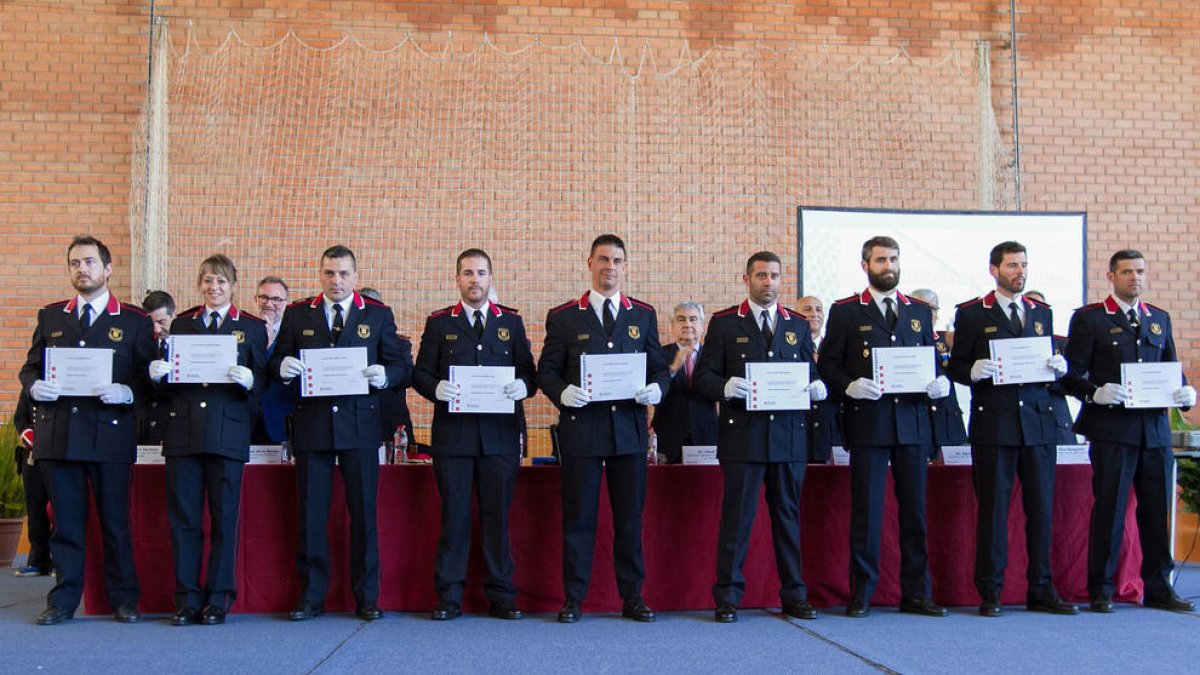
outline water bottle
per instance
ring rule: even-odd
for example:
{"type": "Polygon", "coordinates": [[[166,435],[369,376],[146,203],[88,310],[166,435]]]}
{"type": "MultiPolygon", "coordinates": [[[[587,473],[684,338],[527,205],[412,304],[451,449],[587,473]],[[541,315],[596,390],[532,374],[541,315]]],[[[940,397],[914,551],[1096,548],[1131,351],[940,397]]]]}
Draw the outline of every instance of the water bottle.
{"type": "Polygon", "coordinates": [[[657,448],[658,444],[657,435],[652,427],[649,432],[649,441],[647,455],[648,464],[653,465],[659,464],[659,458],[657,448]]]}
{"type": "Polygon", "coordinates": [[[402,425],[398,425],[394,434],[395,459],[395,463],[404,464],[408,464],[408,447],[409,441],[405,427],[402,425]]]}
{"type": "Polygon", "coordinates": [[[519,464],[524,465],[528,456],[525,433],[520,431],[518,440],[519,446],[519,464]]]}

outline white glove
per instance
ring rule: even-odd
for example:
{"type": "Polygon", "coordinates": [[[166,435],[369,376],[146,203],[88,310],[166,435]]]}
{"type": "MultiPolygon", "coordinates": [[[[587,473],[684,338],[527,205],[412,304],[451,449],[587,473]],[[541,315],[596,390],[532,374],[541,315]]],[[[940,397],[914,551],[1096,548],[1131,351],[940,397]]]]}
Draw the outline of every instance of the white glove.
{"type": "Polygon", "coordinates": [[[746,399],[750,393],[750,385],[748,381],[740,377],[731,377],[726,383],[724,387],[724,395],[727,400],[736,398],[739,399],[746,399]]]}
{"type": "Polygon", "coordinates": [[[95,391],[101,402],[107,404],[131,404],[133,401],[133,394],[131,388],[126,385],[118,383],[112,383],[99,386],[95,391]]]}
{"type": "Polygon", "coordinates": [[[940,375],[927,385],[926,391],[929,398],[935,400],[944,398],[949,396],[952,385],[946,376],[940,375]]]}
{"type": "Polygon", "coordinates": [[[523,380],[517,379],[503,386],[503,392],[508,399],[514,401],[520,401],[527,397],[528,393],[528,388],[523,380]]]}
{"type": "Polygon", "coordinates": [[[560,402],[563,406],[575,408],[581,408],[588,404],[592,398],[586,391],[575,385],[570,384],[563,391],[560,396],[560,402]]]}
{"type": "Polygon", "coordinates": [[[305,371],[305,367],[302,361],[292,356],[287,356],[282,361],[280,365],[280,375],[283,380],[288,381],[302,375],[305,371]]]}
{"type": "Polygon", "coordinates": [[[232,382],[237,384],[248,390],[252,389],[254,382],[254,376],[252,371],[246,367],[238,365],[231,365],[227,371],[227,375],[232,382]]]}
{"type": "Polygon", "coordinates": [[[374,364],[363,369],[362,374],[368,381],[369,385],[377,389],[384,389],[387,383],[387,375],[384,366],[378,364],[374,364]]]}
{"type": "Polygon", "coordinates": [[[849,384],[845,392],[850,398],[862,400],[879,400],[882,394],[881,387],[871,379],[860,377],[849,384]]]}
{"type": "Polygon", "coordinates": [[[1196,390],[1192,387],[1186,385],[1177,389],[1173,393],[1173,402],[1181,407],[1191,407],[1195,405],[1196,401],[1196,390]]]}
{"type": "Polygon", "coordinates": [[[652,383],[635,392],[635,402],[642,405],[656,405],[661,401],[662,395],[660,386],[656,383],[652,383]]]}
{"type": "Polygon", "coordinates": [[[435,391],[435,398],[440,401],[447,402],[451,401],[461,394],[461,385],[456,383],[452,383],[447,380],[440,380],[435,391]]]}
{"type": "Polygon", "coordinates": [[[1109,383],[1102,386],[1095,391],[1093,395],[1093,401],[1098,404],[1103,405],[1114,405],[1123,404],[1127,397],[1124,387],[1118,383],[1109,383]]]}
{"type": "Polygon", "coordinates": [[[978,359],[972,366],[970,375],[972,382],[977,382],[990,377],[997,373],[997,366],[996,362],[989,359],[978,359]]]}
{"type": "Polygon", "coordinates": [[[814,380],[808,385],[807,390],[810,397],[810,401],[817,402],[823,401],[827,398],[828,394],[827,388],[822,380],[814,380]]]}
{"type": "Polygon", "coordinates": [[[150,362],[148,370],[150,378],[154,382],[161,382],[170,372],[171,368],[169,362],[159,359],[150,362]]]}
{"type": "Polygon", "coordinates": [[[49,402],[56,401],[60,395],[60,391],[59,386],[55,383],[51,383],[40,379],[31,384],[29,391],[30,395],[34,400],[42,402],[49,402]]]}
{"type": "Polygon", "coordinates": [[[1046,366],[1054,370],[1056,377],[1061,377],[1066,374],[1068,367],[1066,359],[1060,354],[1056,354],[1048,358],[1046,366]]]}

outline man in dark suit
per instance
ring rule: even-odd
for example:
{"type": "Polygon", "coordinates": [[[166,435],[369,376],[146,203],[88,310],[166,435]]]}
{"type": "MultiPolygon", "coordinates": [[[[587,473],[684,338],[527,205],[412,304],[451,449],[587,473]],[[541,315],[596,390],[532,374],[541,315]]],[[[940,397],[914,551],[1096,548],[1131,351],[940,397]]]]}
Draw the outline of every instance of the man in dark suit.
{"type": "MultiPolygon", "coordinates": [[[[170,394],[160,389],[152,391],[151,395],[138,401],[135,407],[138,426],[138,445],[161,445],[165,436],[165,430],[169,417],[170,394]]],[[[154,335],[158,359],[165,358],[165,341],[170,335],[170,327],[176,316],[176,304],[174,298],[166,291],[157,290],[148,292],[142,302],[142,308],[149,316],[154,323],[154,335]]]]}
{"type": "Polygon", "coordinates": [[[781,587],[780,592],[782,611],[790,617],[815,620],[817,613],[807,599],[807,590],[802,575],[799,511],[801,490],[808,456],[806,414],[803,410],[749,411],[747,405],[752,386],[746,378],[747,364],[770,362],[806,364],[812,380],[808,386],[809,398],[820,401],[826,397],[825,386],[816,376],[809,322],[777,303],[781,279],[781,259],[771,251],[759,251],[749,257],[743,279],[749,297],[740,304],[715,314],[709,327],[708,338],[698,366],[697,387],[704,396],[720,404],[718,455],[724,482],[720,528],[717,545],[717,579],[712,592],[717,605],[714,619],[721,624],[737,621],[737,606],[744,594],[746,583],[743,569],[760,493],[765,485],[781,587]]]}
{"type": "MultiPolygon", "coordinates": [[[[979,613],[992,618],[1001,614],[1000,596],[1007,564],[1008,515],[1014,476],[1020,477],[1026,519],[1027,569],[1027,610],[1060,614],[1077,614],[1077,607],[1062,600],[1053,585],[1051,573],[1051,525],[1056,461],[1056,422],[1047,382],[995,385],[993,379],[999,365],[991,359],[990,340],[1052,335],[1053,317],[1050,307],[1022,295],[1028,268],[1026,250],[1020,243],[1009,241],[996,245],[990,253],[989,269],[997,288],[983,297],[959,304],[955,320],[955,335],[948,370],[953,380],[972,387],[969,439],[972,446],[973,477],[978,503],[975,583],[982,598],[979,613]]],[[[1060,355],[1047,354],[1046,366],[1059,378],[1066,372],[1066,360],[1060,355]]]]}
{"type": "MultiPolygon", "coordinates": [[[[955,388],[951,386],[949,395],[938,401],[930,402],[932,441],[930,460],[941,460],[941,447],[964,445],[968,439],[963,417],[963,412],[958,400],[955,388]]],[[[950,348],[946,334],[936,330],[940,301],[938,295],[930,289],[922,288],[911,292],[909,297],[928,304],[931,310],[934,329],[933,335],[938,361],[939,372],[944,372],[950,357],[950,348]]]]}
{"type": "MultiPolygon", "coordinates": [[[[844,445],[841,428],[841,401],[834,396],[818,402],[812,402],[808,415],[808,463],[825,464],[830,462],[833,447],[844,445]]],[[[797,302],[797,312],[808,321],[814,345],[814,362],[817,358],[817,353],[825,322],[825,313],[822,301],[815,296],[803,296],[797,302]]]]}
{"type": "MultiPolygon", "coordinates": [[[[1053,383],[1049,390],[1051,402],[1054,408],[1056,423],[1056,445],[1071,445],[1078,444],[1079,440],[1073,429],[1074,419],[1067,401],[1066,377],[1053,383]]],[[[1065,357],[1067,341],[1066,336],[1052,335],[1052,341],[1054,353],[1065,357]]],[[[1047,305],[1045,295],[1038,291],[1027,290],[1024,296],[1047,305]]]]}
{"type": "Polygon", "coordinates": [[[358,278],[354,253],[344,246],[332,246],[320,258],[321,295],[289,305],[285,313],[269,365],[269,372],[287,385],[306,373],[301,351],[334,348],[366,348],[368,366],[361,371],[369,386],[366,394],[300,397],[296,405],[290,442],[296,462],[301,516],[300,520],[299,567],[302,580],[301,597],[288,618],[297,621],[317,617],[323,613],[330,565],[326,534],[335,461],[342,477],[351,524],[351,583],[358,617],[368,621],[383,617],[378,605],[379,561],[376,521],[376,502],[381,421],[378,390],[409,385],[412,372],[411,354],[402,350],[391,308],[364,298],[354,290],[358,278]]]}
{"type": "MultiPolygon", "coordinates": [[[[1141,569],[1145,590],[1144,604],[1148,607],[1180,612],[1192,612],[1195,605],[1175,594],[1170,579],[1174,564],[1171,552],[1169,512],[1175,496],[1172,480],[1174,459],[1167,410],[1162,408],[1127,408],[1121,364],[1171,362],[1178,360],[1169,313],[1141,300],[1147,274],[1143,254],[1127,248],[1111,255],[1107,277],[1114,290],[1103,302],[1083,307],[1072,316],[1066,353],[1069,369],[1065,382],[1069,392],[1084,401],[1074,429],[1089,439],[1095,502],[1091,517],[1088,562],[1088,584],[1092,611],[1103,613],[1113,612],[1112,594],[1124,527],[1127,501],[1131,484],[1137,497],[1137,522],[1143,561],[1141,569]]],[[[1188,409],[1196,403],[1196,391],[1183,383],[1173,393],[1174,404],[1188,409]]]]}
{"type": "Polygon", "coordinates": [[[683,445],[711,446],[717,444],[717,420],[716,407],[712,401],[700,395],[694,386],[694,376],[704,334],[704,309],[695,301],[684,301],[674,308],[672,326],[676,342],[664,348],[665,358],[669,365],[670,385],[660,404],[656,406],[651,424],[657,436],[657,453],[668,464],[680,464],[683,460],[683,445]]]}
{"type": "MultiPolygon", "coordinates": [[[[257,444],[279,444],[287,440],[287,420],[294,410],[297,395],[295,387],[285,386],[271,376],[261,395],[259,403],[259,415],[251,441],[257,444]]],[[[267,276],[259,281],[255,297],[257,307],[266,329],[267,341],[267,359],[272,357],[277,336],[281,327],[289,296],[289,287],[280,276],[267,276]]]]}
{"type": "Polygon", "coordinates": [[[549,310],[545,325],[546,337],[538,365],[538,385],[559,410],[558,435],[560,444],[563,515],[563,574],[565,601],[557,617],[561,623],[575,623],[581,618],[581,605],[589,586],[594,547],[601,474],[606,471],[614,531],[614,568],[625,617],[644,622],[655,621],[655,612],[643,601],[641,593],[645,572],[642,551],[642,515],[646,492],[648,433],[646,405],[658,405],[670,380],[659,336],[655,308],[619,292],[626,270],[626,247],[618,236],[607,233],[594,239],[588,261],[593,286],[579,298],[549,310]],[[581,355],[645,353],[646,363],[645,384],[632,399],[593,402],[581,379],[581,355]]]}
{"type": "Polygon", "coordinates": [[[113,269],[109,249],[93,236],[76,237],[68,247],[67,260],[76,297],[47,306],[39,311],[37,325],[19,380],[37,406],[33,455],[41,465],[56,522],[50,546],[57,572],[55,585],[47,597],[48,607],[35,619],[39,625],[53,625],[71,618],[82,597],[90,488],[96,502],[104,540],[106,591],[117,621],[131,624],[141,619],[137,608],[140,592],[135,569],[129,519],[129,491],[131,467],[136,457],[135,401],[148,393],[147,365],[155,356],[152,321],[139,307],[119,302],[107,287],[113,269]],[[112,382],[98,387],[92,396],[62,396],[59,384],[45,373],[45,350],[60,347],[112,350],[112,382]]]}
{"type": "Polygon", "coordinates": [[[258,399],[266,383],[266,332],[263,320],[243,312],[232,303],[237,281],[237,268],[228,257],[217,253],[200,263],[197,285],[205,303],[181,313],[170,326],[172,335],[231,335],[236,342],[236,362],[228,365],[225,383],[171,383],[171,353],[149,364],[150,380],[158,382],[167,396],[169,414],[163,444],[166,468],[167,506],[176,579],[174,626],[222,624],[236,597],[236,547],[243,467],[248,460],[251,434],[257,416],[258,399]],[[209,553],[204,584],[200,578],[205,540],[203,526],[205,501],[210,515],[209,553]]]}
{"type": "Polygon", "coordinates": [[[867,240],[861,248],[861,265],[869,280],[866,290],[834,303],[829,313],[826,335],[821,344],[818,363],[820,373],[835,395],[843,398],[843,431],[850,455],[851,479],[851,597],[845,613],[852,618],[866,617],[878,580],[884,499],[889,461],[899,508],[901,612],[930,616],[946,616],[946,610],[932,602],[926,542],[925,505],[929,451],[931,440],[930,400],[944,400],[952,386],[945,376],[936,376],[921,393],[885,394],[873,377],[872,352],[875,348],[933,346],[932,313],[927,305],[897,292],[900,277],[899,246],[893,238],[880,236],[867,240]]]}
{"type": "Polygon", "coordinates": [[[449,620],[461,615],[461,602],[466,579],[471,536],[471,506],[473,493],[477,496],[483,552],[489,573],[484,585],[493,617],[512,620],[524,618],[516,603],[517,590],[513,582],[514,565],[509,545],[508,518],[520,461],[521,401],[536,391],[536,370],[522,318],[512,309],[488,301],[493,276],[490,257],[481,249],[467,249],[457,257],[455,280],[461,296],[460,302],[431,314],[426,320],[413,378],[415,390],[435,404],[432,431],[433,468],[441,500],[441,531],[435,564],[435,582],[439,600],[431,616],[435,620],[449,620]],[[513,367],[515,378],[503,386],[503,396],[513,402],[513,413],[473,414],[456,411],[464,387],[452,376],[451,369],[474,366],[513,367]]]}

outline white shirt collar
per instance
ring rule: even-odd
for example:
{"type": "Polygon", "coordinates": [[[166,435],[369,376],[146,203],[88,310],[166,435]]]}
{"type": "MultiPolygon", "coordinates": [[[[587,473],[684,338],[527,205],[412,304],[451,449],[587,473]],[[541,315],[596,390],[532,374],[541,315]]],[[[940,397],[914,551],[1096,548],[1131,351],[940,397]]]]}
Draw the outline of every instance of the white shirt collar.
{"type": "Polygon", "coordinates": [[[883,301],[889,297],[892,301],[893,309],[898,315],[899,311],[899,303],[896,290],[895,288],[888,292],[883,292],[868,285],[868,291],[872,298],[874,303],[882,314],[886,316],[886,305],[883,301]]]}
{"type": "Polygon", "coordinates": [[[591,307],[603,324],[603,306],[606,299],[612,300],[613,315],[614,319],[619,316],[621,309],[620,291],[615,292],[611,297],[607,297],[595,289],[591,289],[589,293],[589,303],[591,307]]]}
{"type": "Polygon", "coordinates": [[[94,322],[107,307],[111,293],[107,290],[89,302],[85,300],[82,296],[78,296],[77,301],[77,317],[82,317],[83,305],[88,303],[92,308],[92,322],[94,322]]]}
{"type": "Polygon", "coordinates": [[[334,301],[326,295],[322,296],[328,325],[332,331],[333,322],[335,315],[334,305],[340,305],[342,309],[343,322],[347,320],[353,300],[353,294],[349,294],[346,298],[341,301],[334,301]]]}
{"type": "Polygon", "coordinates": [[[1020,293],[1009,296],[1000,289],[996,289],[995,294],[997,299],[997,303],[1007,316],[1011,311],[1010,305],[1015,302],[1017,307],[1018,315],[1022,317],[1025,315],[1025,306],[1020,293]]]}
{"type": "Polygon", "coordinates": [[[1112,297],[1120,309],[1121,313],[1127,315],[1130,309],[1134,309],[1140,316],[1140,301],[1134,301],[1138,304],[1128,304],[1114,294],[1113,293],[1112,297]]]}
{"type": "Polygon", "coordinates": [[[778,303],[773,303],[769,306],[761,306],[748,299],[747,302],[756,323],[761,325],[761,314],[763,310],[767,311],[770,319],[772,329],[777,323],[777,315],[778,303]]]}
{"type": "Polygon", "coordinates": [[[486,326],[491,303],[486,299],[482,306],[477,310],[464,302],[462,306],[464,314],[466,314],[469,324],[473,327],[475,323],[474,313],[477,311],[481,312],[484,324],[486,326]]]}
{"type": "Polygon", "coordinates": [[[228,303],[220,308],[214,308],[205,304],[203,312],[206,325],[213,311],[216,311],[219,315],[221,323],[225,320],[231,307],[231,303],[228,303]]]}

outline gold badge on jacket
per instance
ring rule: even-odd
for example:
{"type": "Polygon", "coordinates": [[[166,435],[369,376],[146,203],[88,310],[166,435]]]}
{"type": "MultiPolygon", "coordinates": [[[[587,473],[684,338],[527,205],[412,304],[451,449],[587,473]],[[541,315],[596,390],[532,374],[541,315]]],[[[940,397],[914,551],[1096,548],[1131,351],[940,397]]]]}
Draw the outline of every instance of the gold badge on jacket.
{"type": "Polygon", "coordinates": [[[358,324],[357,329],[357,334],[359,338],[364,339],[369,338],[371,334],[370,327],[368,324],[358,324]]]}
{"type": "Polygon", "coordinates": [[[922,325],[919,319],[911,319],[910,324],[912,331],[917,333],[921,332],[922,325]]]}
{"type": "Polygon", "coordinates": [[[509,341],[511,337],[509,329],[505,327],[499,327],[497,330],[497,338],[501,341],[509,341]]]}
{"type": "Polygon", "coordinates": [[[796,333],[789,331],[785,332],[785,340],[788,345],[794,346],[798,343],[798,339],[796,333]]]}
{"type": "Polygon", "coordinates": [[[1044,325],[1038,321],[1034,321],[1034,330],[1036,334],[1040,336],[1044,334],[1044,325]]]}
{"type": "Polygon", "coordinates": [[[231,332],[235,338],[237,343],[241,344],[245,342],[245,336],[244,331],[236,330],[231,332]]]}
{"type": "Polygon", "coordinates": [[[304,329],[302,332],[302,336],[305,337],[311,337],[315,335],[315,331],[312,329],[304,329]]]}
{"type": "Polygon", "coordinates": [[[936,342],[937,351],[943,353],[947,352],[948,350],[947,346],[945,342],[936,342]]]}
{"type": "Polygon", "coordinates": [[[122,341],[124,333],[122,329],[117,327],[111,327],[108,332],[108,338],[111,340],[109,341],[118,342],[122,341]]]}
{"type": "Polygon", "coordinates": [[[990,334],[995,333],[999,330],[997,326],[985,326],[984,329],[984,334],[990,334]]]}
{"type": "Polygon", "coordinates": [[[870,349],[864,349],[863,352],[863,358],[869,358],[870,356],[870,349]]]}
{"type": "Polygon", "coordinates": [[[1155,335],[1161,335],[1163,331],[1161,325],[1157,323],[1150,323],[1150,332],[1155,335]]]}
{"type": "Polygon", "coordinates": [[[455,341],[458,339],[458,335],[455,333],[445,334],[445,339],[449,341],[455,341]]]}
{"type": "Polygon", "coordinates": [[[632,325],[628,327],[628,334],[630,338],[635,339],[640,339],[640,327],[632,325]]]}
{"type": "Polygon", "coordinates": [[[51,339],[52,338],[57,338],[62,337],[63,333],[63,331],[55,331],[50,334],[51,339]]]}

